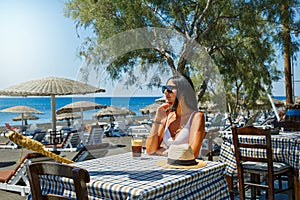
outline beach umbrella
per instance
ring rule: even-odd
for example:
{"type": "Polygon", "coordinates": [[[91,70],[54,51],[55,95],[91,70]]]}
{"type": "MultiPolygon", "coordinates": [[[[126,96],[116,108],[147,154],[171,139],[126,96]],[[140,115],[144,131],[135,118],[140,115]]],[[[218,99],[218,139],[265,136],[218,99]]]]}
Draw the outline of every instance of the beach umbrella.
{"type": "Polygon", "coordinates": [[[83,120],[83,111],[91,110],[96,109],[105,108],[108,106],[103,105],[90,101],[78,101],[66,105],[60,108],[56,111],[57,114],[68,113],[77,112],[81,112],[81,117],[83,120]]]}
{"type": "Polygon", "coordinates": [[[57,120],[60,121],[66,120],[69,127],[70,125],[70,120],[79,119],[81,118],[81,115],[74,113],[61,113],[63,114],[58,114],[56,117],[57,120]]]}
{"type": "Polygon", "coordinates": [[[13,121],[17,121],[24,120],[24,124],[27,125],[28,125],[28,120],[37,120],[40,118],[32,114],[28,113],[23,113],[25,114],[21,114],[13,118],[13,121]]]}
{"type": "Polygon", "coordinates": [[[272,101],[273,101],[275,106],[277,107],[281,107],[285,105],[285,100],[280,100],[273,98],[272,97],[272,101]]]}
{"type": "Polygon", "coordinates": [[[162,102],[157,101],[159,102],[155,102],[152,104],[148,105],[143,108],[142,107],[139,111],[144,115],[148,114],[152,114],[156,113],[157,110],[159,106],[160,106],[164,103],[162,102]]]}
{"type": "Polygon", "coordinates": [[[136,113],[132,111],[127,108],[122,108],[115,106],[109,106],[105,108],[100,110],[93,115],[97,119],[105,117],[109,117],[111,118],[111,122],[112,120],[113,122],[114,116],[121,116],[132,115],[136,115],[136,113]]]}
{"type": "Polygon", "coordinates": [[[12,107],[11,107],[0,110],[0,112],[4,112],[17,113],[21,113],[22,127],[24,126],[24,115],[26,114],[33,113],[38,114],[42,114],[44,113],[34,108],[27,106],[14,106],[12,107]]]}
{"type": "Polygon", "coordinates": [[[68,95],[82,94],[82,95],[86,94],[93,93],[105,92],[105,90],[100,88],[95,87],[91,85],[81,82],[65,78],[53,77],[48,77],[46,78],[36,79],[17,84],[4,89],[0,90],[0,95],[9,96],[51,96],[52,125],[52,129],[55,133],[56,129],[56,103],[55,96],[68,95]]]}
{"type": "Polygon", "coordinates": [[[165,103],[166,101],[166,99],[164,95],[163,97],[156,99],[155,102],[165,103]]]}

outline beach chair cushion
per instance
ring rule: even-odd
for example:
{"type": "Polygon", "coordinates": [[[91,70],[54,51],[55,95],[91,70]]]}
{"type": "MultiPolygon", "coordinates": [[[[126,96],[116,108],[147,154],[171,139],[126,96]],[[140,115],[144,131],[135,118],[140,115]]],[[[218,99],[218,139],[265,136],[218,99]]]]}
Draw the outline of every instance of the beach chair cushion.
{"type": "Polygon", "coordinates": [[[7,180],[8,180],[12,177],[15,172],[15,170],[1,170],[0,173],[0,182],[5,182],[6,184],[7,180]]]}

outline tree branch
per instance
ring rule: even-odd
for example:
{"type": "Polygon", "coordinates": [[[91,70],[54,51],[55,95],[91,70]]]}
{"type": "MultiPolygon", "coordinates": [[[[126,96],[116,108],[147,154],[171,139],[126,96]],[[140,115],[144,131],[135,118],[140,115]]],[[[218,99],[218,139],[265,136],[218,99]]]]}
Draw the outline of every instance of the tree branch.
{"type": "Polygon", "coordinates": [[[196,24],[196,29],[194,31],[195,39],[197,40],[199,38],[197,30],[204,18],[207,14],[208,11],[214,0],[208,0],[205,8],[197,21],[198,21],[196,24]]]}
{"type": "Polygon", "coordinates": [[[188,34],[188,30],[187,26],[186,21],[184,18],[184,16],[179,6],[178,7],[178,3],[177,5],[174,0],[171,0],[173,8],[174,8],[176,14],[177,12],[178,14],[181,26],[183,27],[184,31],[185,34],[187,38],[191,38],[190,37],[188,34]]]}
{"type": "Polygon", "coordinates": [[[155,48],[156,52],[157,51],[165,58],[171,69],[173,74],[175,74],[176,70],[176,69],[173,58],[170,56],[170,54],[163,49],[155,48]]]}

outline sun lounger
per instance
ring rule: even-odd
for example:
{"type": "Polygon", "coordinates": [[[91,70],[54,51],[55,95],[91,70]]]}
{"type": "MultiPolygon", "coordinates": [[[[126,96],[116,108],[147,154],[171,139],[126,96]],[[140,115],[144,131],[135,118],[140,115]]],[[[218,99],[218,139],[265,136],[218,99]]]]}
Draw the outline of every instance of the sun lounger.
{"type": "Polygon", "coordinates": [[[42,155],[38,153],[27,153],[16,167],[15,169],[9,170],[0,170],[0,189],[3,190],[9,191],[20,192],[21,196],[25,196],[25,194],[29,193],[30,189],[30,188],[26,172],[26,165],[32,162],[51,160],[51,159],[42,155]]]}
{"type": "Polygon", "coordinates": [[[89,145],[85,146],[82,148],[80,150],[74,157],[72,160],[75,162],[79,162],[83,161],[97,158],[104,157],[108,152],[109,143],[101,143],[103,144],[89,145]]]}
{"type": "Polygon", "coordinates": [[[13,142],[9,140],[3,143],[0,143],[0,149],[17,149],[18,147],[18,145],[13,142]]]}
{"type": "Polygon", "coordinates": [[[43,143],[41,144],[46,144],[47,142],[45,140],[46,132],[38,132],[34,134],[32,139],[36,140],[37,141],[43,143]]]}
{"type": "MultiPolygon", "coordinates": [[[[69,131],[66,136],[60,144],[56,144],[57,151],[71,151],[69,152],[75,151],[77,150],[77,146],[72,146],[72,145],[71,141],[74,133],[77,133],[77,130],[73,131],[69,131]]],[[[45,149],[49,151],[53,151],[53,145],[47,145],[46,144],[45,149]]]]}
{"type": "Polygon", "coordinates": [[[104,134],[104,130],[103,127],[102,127],[98,125],[94,125],[91,127],[91,131],[89,132],[87,140],[85,145],[89,145],[100,144],[102,143],[102,139],[104,134]]]}

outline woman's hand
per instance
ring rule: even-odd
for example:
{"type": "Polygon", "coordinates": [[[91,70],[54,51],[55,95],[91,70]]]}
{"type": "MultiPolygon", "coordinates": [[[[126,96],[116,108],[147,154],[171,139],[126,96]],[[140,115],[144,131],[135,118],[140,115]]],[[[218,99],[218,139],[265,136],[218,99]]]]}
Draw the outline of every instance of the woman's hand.
{"type": "Polygon", "coordinates": [[[166,103],[164,104],[159,107],[158,108],[156,114],[156,116],[154,120],[156,122],[160,122],[164,119],[165,119],[169,112],[167,110],[171,105],[170,103],[166,103]]]}

